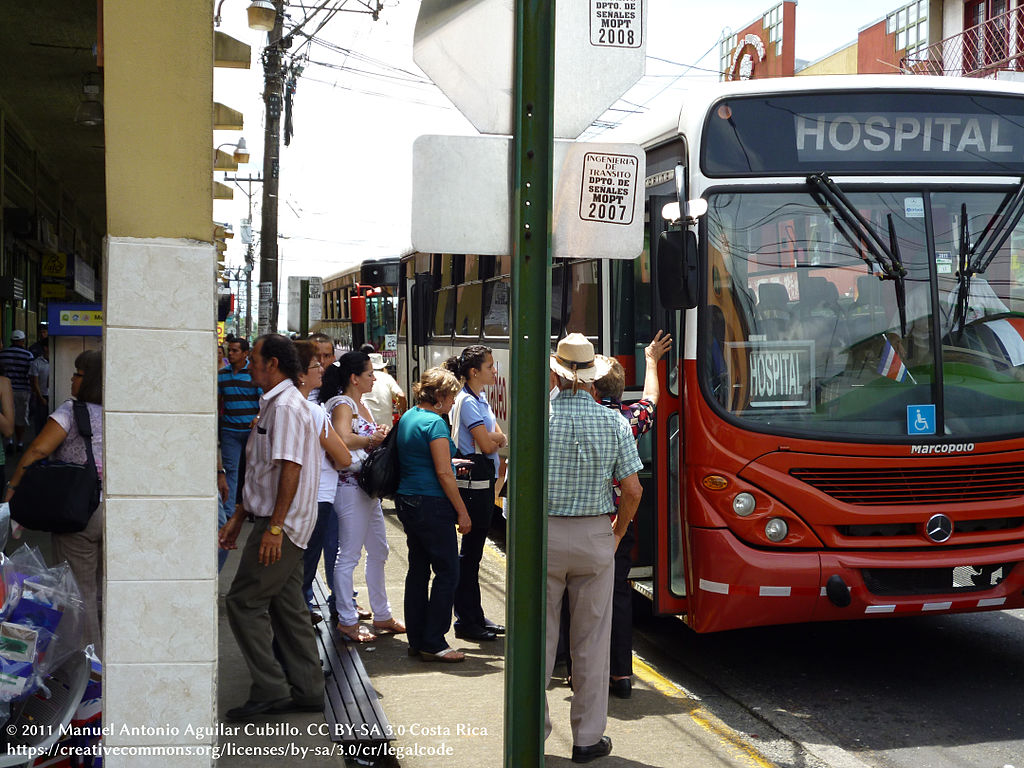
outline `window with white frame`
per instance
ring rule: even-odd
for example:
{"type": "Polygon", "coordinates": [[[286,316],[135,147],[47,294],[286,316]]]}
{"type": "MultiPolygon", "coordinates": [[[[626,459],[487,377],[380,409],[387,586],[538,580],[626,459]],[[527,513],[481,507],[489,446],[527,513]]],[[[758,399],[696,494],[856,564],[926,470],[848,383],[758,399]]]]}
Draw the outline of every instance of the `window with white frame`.
{"type": "Polygon", "coordinates": [[[916,0],[890,13],[886,19],[886,33],[895,35],[895,47],[897,51],[905,50],[908,58],[921,58],[929,44],[928,27],[928,0],[916,0]]]}
{"type": "Polygon", "coordinates": [[[738,36],[735,34],[723,36],[719,44],[720,64],[720,79],[724,80],[728,77],[732,54],[734,49],[738,43],[738,36]]]}
{"type": "Polygon", "coordinates": [[[765,13],[762,20],[762,26],[769,43],[775,43],[775,52],[776,56],[781,55],[783,46],[783,3],[779,4],[765,13]]]}

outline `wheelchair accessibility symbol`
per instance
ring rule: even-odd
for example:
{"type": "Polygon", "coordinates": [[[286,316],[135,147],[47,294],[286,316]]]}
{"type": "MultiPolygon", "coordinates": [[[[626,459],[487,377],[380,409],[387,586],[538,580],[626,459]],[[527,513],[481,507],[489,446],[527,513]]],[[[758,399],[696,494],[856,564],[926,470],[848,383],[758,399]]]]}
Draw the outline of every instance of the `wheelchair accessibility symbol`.
{"type": "Polygon", "coordinates": [[[908,435],[928,435],[935,434],[936,430],[936,413],[934,404],[907,405],[907,431],[908,435]]]}

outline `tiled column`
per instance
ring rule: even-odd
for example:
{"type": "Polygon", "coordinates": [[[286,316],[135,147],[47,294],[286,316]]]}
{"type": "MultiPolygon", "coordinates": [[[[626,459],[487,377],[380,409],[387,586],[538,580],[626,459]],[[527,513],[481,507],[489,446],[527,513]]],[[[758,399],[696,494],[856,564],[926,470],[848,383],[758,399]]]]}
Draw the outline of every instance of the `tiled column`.
{"type": "MultiPolygon", "coordinates": [[[[215,249],[211,244],[185,240],[109,237],[106,249],[106,323],[104,343],[104,484],[106,496],[104,628],[106,648],[103,722],[115,729],[104,741],[111,746],[210,744],[211,738],[197,739],[188,729],[207,729],[214,723],[217,646],[215,348],[213,325],[215,249]]],[[[106,758],[107,766],[210,766],[210,756],[114,756],[106,758]]]]}
{"type": "MultiPolygon", "coordinates": [[[[107,747],[208,745],[215,724],[217,644],[216,542],[215,305],[216,256],[212,240],[213,0],[103,0],[104,131],[107,228],[104,270],[104,456],[106,585],[104,592],[105,667],[103,713],[107,747]]],[[[136,754],[105,754],[108,768],[209,768],[211,754],[136,754]]]]}

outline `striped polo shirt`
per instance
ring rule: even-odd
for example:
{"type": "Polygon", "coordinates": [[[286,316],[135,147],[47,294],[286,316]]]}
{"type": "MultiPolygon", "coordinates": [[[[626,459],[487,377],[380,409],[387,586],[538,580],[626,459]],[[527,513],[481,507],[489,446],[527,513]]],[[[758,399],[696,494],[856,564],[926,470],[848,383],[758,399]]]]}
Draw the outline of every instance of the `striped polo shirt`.
{"type": "Polygon", "coordinates": [[[218,389],[223,405],[223,410],[220,420],[220,428],[240,431],[248,431],[252,420],[258,415],[260,399],[262,391],[252,380],[249,368],[249,360],[238,373],[230,365],[221,369],[218,374],[218,389]]]}
{"type": "Polygon", "coordinates": [[[30,390],[29,373],[29,368],[33,360],[32,353],[23,347],[13,345],[0,350],[0,364],[4,375],[8,377],[14,390],[30,390]]]}

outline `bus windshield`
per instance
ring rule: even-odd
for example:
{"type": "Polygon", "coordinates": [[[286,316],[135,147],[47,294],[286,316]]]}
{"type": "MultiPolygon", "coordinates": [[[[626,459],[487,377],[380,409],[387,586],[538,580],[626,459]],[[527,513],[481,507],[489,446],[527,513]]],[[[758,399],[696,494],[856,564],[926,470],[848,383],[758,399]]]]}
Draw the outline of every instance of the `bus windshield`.
{"type": "Polygon", "coordinates": [[[849,205],[863,220],[850,222],[810,185],[781,191],[713,190],[707,194],[709,207],[705,222],[707,304],[699,362],[702,385],[709,398],[741,423],[762,431],[837,439],[896,439],[927,435],[988,439],[1024,434],[1024,225],[1007,216],[1017,190],[959,190],[922,187],[878,190],[859,185],[843,190],[849,205]],[[875,241],[893,245],[906,275],[903,279],[866,245],[873,233],[875,241]],[[1000,243],[985,235],[1003,225],[1008,236],[1000,243]]]}

